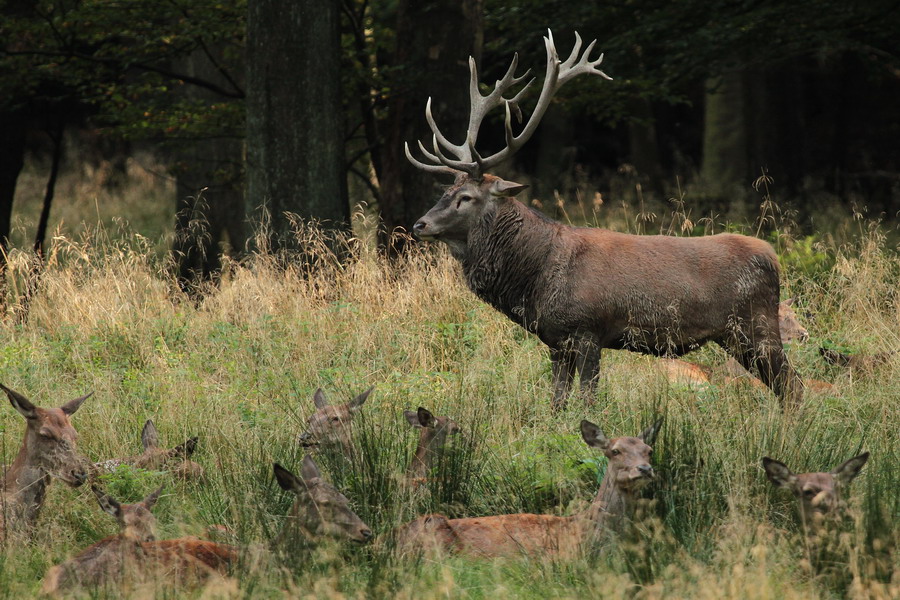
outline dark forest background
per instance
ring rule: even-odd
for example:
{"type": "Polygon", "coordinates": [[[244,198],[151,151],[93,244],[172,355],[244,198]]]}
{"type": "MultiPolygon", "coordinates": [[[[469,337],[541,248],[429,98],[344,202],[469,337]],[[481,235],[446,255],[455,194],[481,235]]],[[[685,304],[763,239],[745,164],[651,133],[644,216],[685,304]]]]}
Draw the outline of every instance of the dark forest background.
{"type": "MultiPolygon", "coordinates": [[[[529,67],[542,79],[545,61],[542,37],[551,28],[561,55],[567,56],[577,31],[607,56],[602,67],[615,80],[581,77],[561,90],[534,138],[503,170],[503,175],[528,180],[530,199],[592,202],[586,190],[608,199],[617,180],[644,199],[663,201],[688,191],[701,210],[727,213],[742,205],[762,175],[797,212],[800,229],[815,227],[809,217],[830,204],[846,205],[891,222],[900,216],[900,14],[896,2],[629,0],[602,3],[523,0],[312,0],[302,1],[122,0],[0,1],[0,257],[6,258],[17,180],[30,157],[46,171],[47,184],[33,246],[38,259],[44,254],[56,179],[74,161],[111,164],[106,186],[124,185],[116,176],[132,153],[151,151],[178,185],[171,203],[173,265],[184,288],[216,276],[223,251],[239,255],[251,247],[255,225],[267,213],[267,248],[291,250],[296,217],[339,229],[349,228],[352,209],[362,203],[379,217],[382,248],[399,253],[413,240],[390,233],[407,229],[432,205],[439,190],[434,177],[413,168],[404,157],[402,142],[431,139],[423,109],[430,96],[437,121],[450,138],[461,138],[468,115],[468,55],[476,58],[483,85],[501,77],[515,51],[520,53],[520,73],[529,67]]],[[[499,113],[478,142],[483,154],[504,144],[499,113]]]]}

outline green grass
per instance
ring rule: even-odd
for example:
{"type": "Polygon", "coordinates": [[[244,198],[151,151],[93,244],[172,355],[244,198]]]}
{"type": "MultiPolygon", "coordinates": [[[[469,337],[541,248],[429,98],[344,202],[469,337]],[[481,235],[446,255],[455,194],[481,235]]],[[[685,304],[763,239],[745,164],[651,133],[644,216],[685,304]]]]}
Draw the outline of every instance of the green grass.
{"type": "MultiPolygon", "coordinates": [[[[900,592],[897,546],[900,491],[896,361],[861,380],[822,364],[814,347],[821,342],[867,352],[898,348],[900,258],[875,228],[865,229],[854,242],[779,244],[785,253],[784,296],[797,296],[813,340],[788,350],[802,375],[836,382],[834,394],[810,395],[798,413],[784,416],[774,396],[748,388],[696,389],[669,385],[652,371],[653,359],[624,352],[604,352],[604,365],[610,367],[596,405],[587,409],[575,402],[561,415],[550,412],[549,360],[542,344],[471,295],[449,255],[437,248],[391,264],[364,248],[340,270],[328,265],[313,273],[277,269],[269,257],[257,256],[234,268],[218,290],[196,305],[178,296],[158,257],[166,239],[140,238],[128,226],[115,233],[103,226],[59,235],[26,323],[17,324],[12,309],[0,326],[0,380],[42,405],[58,405],[91,389],[96,393],[73,418],[82,452],[95,460],[136,454],[144,421],[153,417],[164,443],[174,445],[199,434],[197,460],[209,474],[203,483],[182,483],[165,474],[125,469],[107,477],[107,487],[126,503],[137,500],[164,482],[167,490],[157,509],[161,536],[201,535],[209,524],[227,525],[247,551],[224,595],[263,597],[504,598],[735,598],[896,597],[900,592]],[[612,436],[636,434],[658,415],[666,416],[653,456],[659,479],[648,492],[648,516],[634,540],[612,546],[600,555],[561,564],[539,560],[400,559],[392,553],[388,533],[401,522],[431,511],[468,516],[524,511],[570,515],[591,500],[606,462],[579,439],[578,423],[588,417],[612,436]],[[374,384],[355,433],[360,453],[351,461],[325,456],[318,459],[325,476],[343,491],[380,540],[367,548],[332,543],[278,557],[261,550],[278,531],[293,498],[273,482],[272,461],[298,471],[303,452],[296,443],[318,386],[334,401],[349,399],[374,384]],[[766,481],[759,458],[772,455],[798,471],[828,470],[864,449],[873,456],[851,489],[851,517],[840,546],[842,577],[811,573],[792,498],[766,481]],[[401,479],[418,437],[401,414],[420,405],[453,418],[462,428],[438,468],[445,475],[411,494],[401,479]]],[[[58,482],[51,486],[31,544],[0,549],[0,596],[27,597],[37,592],[45,569],[116,530],[87,487],[72,489],[58,482]]],[[[6,403],[0,410],[0,462],[9,462],[18,448],[25,424],[6,403]]],[[[688,358],[709,362],[725,360],[721,350],[711,346],[688,358]]]]}

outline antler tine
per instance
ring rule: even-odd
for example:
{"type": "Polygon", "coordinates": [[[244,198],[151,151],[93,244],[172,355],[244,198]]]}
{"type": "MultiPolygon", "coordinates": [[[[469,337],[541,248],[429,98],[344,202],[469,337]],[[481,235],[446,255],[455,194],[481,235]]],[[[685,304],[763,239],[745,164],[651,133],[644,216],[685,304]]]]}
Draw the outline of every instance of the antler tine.
{"type": "Polygon", "coordinates": [[[453,144],[441,133],[434,119],[431,109],[431,97],[429,97],[426,104],[426,119],[432,131],[434,136],[441,145],[449,151],[453,153],[458,159],[465,160],[470,158],[465,151],[465,146],[453,144]]]}
{"type": "MultiPolygon", "coordinates": [[[[423,163],[415,158],[413,156],[410,151],[408,143],[404,141],[404,146],[405,154],[409,162],[413,164],[416,167],[427,172],[446,174],[456,174],[458,171],[443,165],[430,165],[423,163]]],[[[435,162],[437,162],[437,157],[435,157],[435,162]]],[[[422,146],[420,141],[419,143],[420,147],[422,146]]]]}
{"type": "Polygon", "coordinates": [[[574,50],[572,55],[561,65],[560,86],[570,79],[580,74],[585,73],[597,74],[608,80],[613,79],[597,68],[602,62],[605,55],[601,53],[597,60],[589,61],[589,56],[595,46],[597,41],[593,40],[588,46],[576,64],[574,50]]]}
{"type": "Polygon", "coordinates": [[[460,160],[454,160],[446,157],[441,151],[436,136],[433,136],[433,145],[434,153],[442,164],[447,167],[458,172],[461,171],[468,173],[474,177],[478,177],[480,175],[479,170],[479,165],[475,162],[460,160]]]}
{"type": "Polygon", "coordinates": [[[440,162],[439,158],[428,150],[420,140],[418,140],[418,145],[420,149],[424,156],[434,163],[438,163],[440,162]]]}

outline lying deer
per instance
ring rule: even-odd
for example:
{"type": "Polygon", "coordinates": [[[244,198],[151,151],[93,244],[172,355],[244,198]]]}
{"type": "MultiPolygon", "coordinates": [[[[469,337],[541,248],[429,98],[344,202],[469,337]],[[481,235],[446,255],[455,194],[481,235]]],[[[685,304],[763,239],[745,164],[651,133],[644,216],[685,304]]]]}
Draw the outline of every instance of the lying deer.
{"type": "Polygon", "coordinates": [[[276,539],[274,545],[283,548],[287,545],[329,537],[340,540],[348,539],[360,543],[365,543],[371,540],[373,534],[370,528],[353,512],[346,497],[322,478],[317,466],[310,456],[306,455],[303,459],[300,478],[275,462],[273,466],[275,477],[282,489],[294,493],[297,497],[291,509],[282,531],[276,539]]]}
{"type": "Polygon", "coordinates": [[[122,465],[130,465],[134,467],[151,470],[166,470],[181,478],[188,479],[201,479],[204,473],[203,468],[197,463],[190,459],[196,448],[198,437],[192,437],[182,444],[171,449],[161,448],[157,429],[152,420],[147,420],[143,428],[141,438],[144,452],[140,455],[117,459],[108,460],[94,465],[96,469],[108,472],[113,471],[122,465]]]}
{"type": "Polygon", "coordinates": [[[872,354],[847,354],[831,349],[820,347],[819,352],[825,362],[831,365],[843,367],[849,370],[854,377],[864,376],[870,374],[878,368],[888,362],[897,353],[896,351],[884,352],[880,352],[872,354]]]}
{"type": "Polygon", "coordinates": [[[374,388],[373,386],[346,404],[334,405],[329,404],[322,389],[317,389],[314,395],[314,404],[317,410],[308,418],[308,429],[299,436],[299,444],[304,447],[311,447],[315,446],[328,450],[338,450],[346,456],[350,456],[352,451],[351,439],[352,421],[354,414],[358,412],[374,388]]]}
{"type": "Polygon", "coordinates": [[[446,443],[448,436],[457,434],[461,431],[456,423],[447,416],[435,417],[430,411],[420,406],[416,411],[404,411],[404,416],[412,427],[419,430],[419,441],[414,455],[406,471],[407,481],[413,483],[422,482],[431,472],[435,457],[441,453],[446,443]]]}
{"type": "Polygon", "coordinates": [[[205,584],[210,578],[226,574],[228,568],[238,560],[236,547],[190,538],[156,541],[156,520],[151,511],[162,491],[161,487],[136,504],[121,504],[95,486],[93,491],[102,510],[113,516],[119,524],[120,532],[90,546],[74,557],[49,569],[44,579],[42,593],[54,596],[85,590],[114,587],[120,593],[121,587],[149,581],[158,581],[162,586],[195,587],[205,584]]]}
{"type": "Polygon", "coordinates": [[[58,408],[39,408],[21,394],[1,384],[12,405],[26,419],[26,429],[22,445],[13,463],[6,468],[0,498],[0,540],[6,539],[12,534],[27,533],[35,523],[51,478],[58,478],[74,488],[86,482],[90,464],[77,450],[76,442],[78,435],[69,419],[91,394],[72,400],[58,408]]]}
{"type": "Polygon", "coordinates": [[[869,458],[870,453],[866,452],[848,460],[828,473],[822,472],[795,474],[782,462],[766,457],[762,459],[763,467],[769,480],[776,486],[789,489],[800,502],[800,514],[805,530],[810,534],[816,534],[828,518],[839,512],[843,505],[842,497],[847,487],[858,474],[869,458]]]}
{"type": "Polygon", "coordinates": [[[621,533],[635,506],[638,493],[655,475],[650,460],[653,444],[661,423],[661,418],[636,437],[607,438],[599,427],[585,420],[581,424],[582,437],[588,445],[602,450],[609,460],[599,491],[589,508],[581,513],[566,517],[530,514],[517,514],[451,519],[439,514],[425,515],[399,528],[396,533],[397,548],[407,551],[437,550],[448,553],[460,553],[483,557],[526,555],[568,558],[588,550],[610,533],[621,533]]]}
{"type": "Polygon", "coordinates": [[[431,111],[431,100],[426,105],[426,119],[433,134],[430,149],[419,143],[424,162],[414,157],[406,144],[406,157],[419,169],[456,178],[429,212],[417,221],[412,230],[419,238],[444,242],[461,265],[467,284],[475,294],[549,346],[553,378],[553,408],[561,409],[566,403],[576,372],[580,373],[581,393],[586,401],[595,400],[602,348],[623,349],[659,356],[678,357],[711,341],[718,343],[743,366],[756,374],[786,404],[800,403],[803,387],[786,357],[779,337],[778,306],[780,290],[778,259],[772,247],[763,240],[729,233],[699,237],[632,235],[596,228],[571,226],[554,221],[514,199],[527,186],[491,175],[487,171],[508,159],[530,139],[558,89],[576,77],[588,74],[610,79],[599,67],[603,57],[590,59],[596,40],[582,53],[578,34],[570,57],[561,61],[551,34],[544,38],[547,60],[546,75],[534,110],[518,134],[513,131],[513,115],[521,116],[520,102],[534,78],[517,92],[512,90],[529,75],[516,76],[518,57],[487,95],[481,95],[474,58],[470,60],[470,112],[467,132],[456,136],[464,141],[455,145],[438,128],[431,111]],[[480,127],[490,110],[504,108],[506,147],[488,157],[475,150],[480,127]]]}

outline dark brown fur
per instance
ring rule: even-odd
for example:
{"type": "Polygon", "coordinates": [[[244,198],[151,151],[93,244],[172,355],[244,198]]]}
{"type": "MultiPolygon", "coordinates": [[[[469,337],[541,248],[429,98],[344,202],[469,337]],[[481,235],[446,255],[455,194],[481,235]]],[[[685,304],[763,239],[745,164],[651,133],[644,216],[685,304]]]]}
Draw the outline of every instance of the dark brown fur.
{"type": "Polygon", "coordinates": [[[732,233],[695,238],[632,235],[596,228],[574,227],[555,222],[511,198],[525,187],[488,175],[477,181],[463,174],[413,229],[421,237],[445,241],[462,266],[468,285],[477,295],[549,345],[553,365],[554,407],[564,407],[576,370],[580,372],[582,391],[587,399],[594,399],[602,348],[625,349],[661,356],[679,356],[712,340],[718,343],[785,401],[796,403],[802,398],[802,385],[784,355],[779,332],[779,266],[773,249],[765,241],[732,233]]]}

